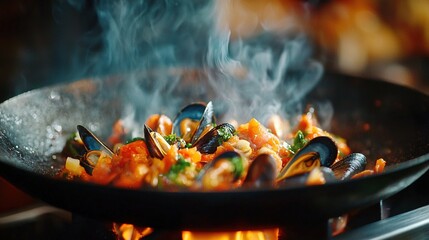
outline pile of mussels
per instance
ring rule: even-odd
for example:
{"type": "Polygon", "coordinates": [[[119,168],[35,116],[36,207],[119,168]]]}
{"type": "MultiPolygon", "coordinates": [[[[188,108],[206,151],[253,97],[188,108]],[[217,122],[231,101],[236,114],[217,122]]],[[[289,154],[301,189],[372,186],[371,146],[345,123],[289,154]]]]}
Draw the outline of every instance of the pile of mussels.
{"type": "MultiPolygon", "coordinates": [[[[247,174],[243,182],[243,186],[250,187],[295,186],[306,184],[315,168],[324,182],[328,182],[348,179],[366,168],[366,157],[360,153],[353,153],[334,163],[338,152],[337,144],[328,136],[319,136],[307,142],[305,146],[300,149],[278,174],[276,168],[276,163],[273,157],[267,154],[262,154],[256,157],[249,165],[247,174]],[[306,168],[298,174],[294,174],[294,168],[306,168]]],[[[179,147],[196,147],[198,151],[204,154],[214,153],[224,137],[235,133],[235,129],[231,124],[225,123],[214,126],[215,120],[213,106],[211,102],[207,104],[201,103],[194,103],[185,107],[178,113],[173,121],[172,133],[180,137],[176,143],[179,147]],[[191,120],[198,123],[192,134],[180,132],[180,124],[185,120],[191,120]]],[[[90,175],[102,151],[112,156],[114,154],[112,150],[91,132],[83,126],[78,125],[77,128],[85,149],[80,150],[80,163],[90,175]]],[[[160,159],[164,157],[170,146],[163,136],[144,125],[144,140],[147,145],[151,157],[160,159]]],[[[217,166],[219,161],[230,161],[243,158],[238,152],[230,151],[219,155],[212,161],[204,165],[196,178],[196,182],[200,181],[209,171],[217,166]]],[[[231,171],[231,186],[241,176],[231,171]]]]}

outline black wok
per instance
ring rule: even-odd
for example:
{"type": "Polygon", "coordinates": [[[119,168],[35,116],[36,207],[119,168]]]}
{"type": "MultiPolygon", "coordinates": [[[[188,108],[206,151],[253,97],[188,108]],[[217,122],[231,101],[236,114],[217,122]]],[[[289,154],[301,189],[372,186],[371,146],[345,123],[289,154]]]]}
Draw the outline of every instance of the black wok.
{"type": "MultiPolygon", "coordinates": [[[[62,166],[62,161],[51,157],[53,153],[60,151],[70,133],[74,132],[77,124],[89,126],[102,138],[107,138],[114,121],[122,115],[122,106],[130,100],[123,86],[129,84],[113,78],[105,81],[89,80],[32,91],[13,98],[0,105],[0,174],[16,186],[50,204],[86,216],[109,221],[126,222],[155,227],[181,229],[225,228],[229,229],[278,226],[294,222],[307,222],[323,220],[343,214],[355,209],[371,205],[400,191],[424,174],[429,167],[429,97],[416,91],[384,82],[339,75],[326,74],[304,101],[313,104],[317,109],[331,102],[334,110],[330,131],[345,137],[353,150],[362,152],[367,155],[371,166],[376,158],[382,157],[388,161],[388,168],[384,173],[359,179],[317,186],[280,189],[237,190],[225,192],[169,192],[146,189],[131,190],[53,178],[62,166]]],[[[213,96],[203,94],[196,89],[182,89],[180,94],[193,93],[194,100],[207,100],[213,96]]],[[[186,82],[191,76],[182,76],[180,80],[186,82]]],[[[139,87],[150,88],[151,84],[140,84],[139,87]]],[[[189,99],[184,99],[177,107],[186,104],[189,99]]],[[[191,78],[197,78],[201,76],[192,74],[191,78]]]]}

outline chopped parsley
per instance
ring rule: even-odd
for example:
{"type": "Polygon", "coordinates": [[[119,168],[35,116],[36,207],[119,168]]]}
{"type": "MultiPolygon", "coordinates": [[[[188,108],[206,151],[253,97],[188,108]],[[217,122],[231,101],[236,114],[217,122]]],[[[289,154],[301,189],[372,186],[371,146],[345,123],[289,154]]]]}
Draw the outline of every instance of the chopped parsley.
{"type": "Polygon", "coordinates": [[[228,141],[234,134],[228,126],[223,126],[217,130],[219,138],[218,137],[219,145],[220,145],[224,142],[228,141]]]}
{"type": "Polygon", "coordinates": [[[180,142],[181,139],[175,134],[172,134],[164,136],[164,139],[171,145],[176,144],[174,143],[180,142]]]}
{"type": "Polygon", "coordinates": [[[302,131],[298,131],[295,136],[293,143],[290,147],[289,145],[289,150],[295,154],[297,152],[307,143],[307,141],[303,132],[302,131]]]}
{"type": "Polygon", "coordinates": [[[126,144],[128,144],[136,141],[143,140],[144,142],[144,138],[140,137],[137,137],[130,139],[126,141],[126,144]]]}
{"type": "Polygon", "coordinates": [[[232,165],[233,163],[234,169],[234,174],[235,178],[238,178],[243,174],[244,168],[242,159],[239,157],[233,157],[231,160],[232,165]]]}
{"type": "Polygon", "coordinates": [[[187,167],[191,166],[191,164],[184,159],[184,157],[179,154],[179,158],[177,162],[173,165],[171,167],[169,171],[166,175],[167,178],[174,182],[175,182],[179,174],[183,172],[186,168],[187,167]]]}

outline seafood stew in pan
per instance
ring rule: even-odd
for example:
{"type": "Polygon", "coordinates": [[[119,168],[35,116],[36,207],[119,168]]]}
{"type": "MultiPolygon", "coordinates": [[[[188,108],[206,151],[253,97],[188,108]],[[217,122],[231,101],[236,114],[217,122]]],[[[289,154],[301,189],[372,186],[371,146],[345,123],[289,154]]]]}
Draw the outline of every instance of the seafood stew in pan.
{"type": "MultiPolygon", "coordinates": [[[[351,210],[372,204],[401,190],[425,173],[428,168],[429,136],[429,98],[413,90],[383,82],[340,75],[327,74],[309,94],[302,104],[303,114],[309,103],[319,114],[322,107],[329,103],[334,110],[327,130],[345,139],[350,149],[365,156],[367,169],[373,170],[379,157],[385,159],[387,164],[383,172],[369,176],[330,182],[320,185],[302,185],[284,186],[278,183],[278,178],[273,179],[272,171],[282,171],[271,157],[263,154],[248,167],[247,178],[240,178],[240,182],[250,181],[255,187],[242,187],[219,191],[192,191],[174,188],[170,191],[145,187],[134,189],[68,179],[57,177],[67,163],[56,154],[62,151],[69,137],[77,131],[76,125],[80,125],[91,131],[101,142],[107,142],[112,133],[112,128],[117,120],[124,116],[124,108],[130,101],[122,88],[121,79],[110,79],[106,81],[88,80],[36,90],[13,98],[1,104],[0,133],[0,174],[14,184],[29,193],[53,205],[88,216],[106,220],[127,222],[160,227],[186,228],[223,227],[231,228],[276,226],[280,223],[304,221],[309,215],[324,218],[338,216],[351,210]],[[257,168],[259,164],[266,166],[264,172],[257,168]],[[96,203],[95,209],[88,201],[96,203]],[[166,218],[175,220],[165,221],[166,218]]],[[[184,96],[193,91],[197,100],[218,104],[216,98],[209,94],[205,95],[196,90],[179,89],[184,96]]],[[[182,102],[176,102],[165,114],[171,116],[182,106],[194,101],[184,98],[182,102]]],[[[143,125],[143,138],[146,131],[147,139],[157,136],[153,127],[143,125]]],[[[233,152],[221,157],[227,162],[237,161],[233,152]]],[[[330,145],[331,138],[320,137],[315,142],[330,145]]],[[[352,155],[353,161],[364,162],[360,154],[352,155]]],[[[304,159],[314,159],[310,153],[300,155],[304,159]]],[[[85,174],[91,171],[91,162],[84,167],[85,174]]],[[[231,132],[230,125],[225,125],[225,132],[231,132]]],[[[236,175],[232,174],[232,182],[236,184],[236,175]]],[[[140,111],[145,107],[137,105],[136,109],[140,111]]],[[[199,146],[197,137],[193,147],[199,146]]],[[[161,150],[150,154],[164,154],[161,150]]],[[[309,140],[310,146],[315,143],[309,140]]]]}

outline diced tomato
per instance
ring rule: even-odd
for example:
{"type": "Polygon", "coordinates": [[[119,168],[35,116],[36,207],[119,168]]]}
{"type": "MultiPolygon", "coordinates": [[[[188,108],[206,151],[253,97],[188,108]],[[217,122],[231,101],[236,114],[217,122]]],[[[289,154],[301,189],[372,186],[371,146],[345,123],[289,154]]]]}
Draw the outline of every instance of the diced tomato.
{"type": "Polygon", "coordinates": [[[178,156],[178,148],[175,144],[171,146],[171,147],[162,160],[162,161],[164,164],[163,170],[162,173],[166,173],[170,170],[171,166],[175,164],[177,162],[178,156]]]}
{"type": "Polygon", "coordinates": [[[126,158],[130,158],[135,154],[144,154],[149,155],[149,153],[146,144],[143,140],[139,140],[132,142],[122,146],[120,149],[119,154],[119,156],[126,158]]]}
{"type": "Polygon", "coordinates": [[[113,145],[114,145],[121,142],[122,141],[122,137],[125,135],[126,131],[123,125],[123,121],[121,120],[117,120],[119,121],[116,121],[113,127],[111,136],[109,137],[108,142],[113,145]]]}
{"type": "Polygon", "coordinates": [[[120,164],[124,164],[127,162],[131,160],[138,161],[144,161],[149,155],[149,151],[148,151],[146,143],[142,140],[139,140],[132,142],[122,146],[119,151],[118,155],[118,159],[120,159],[120,164]]]}
{"type": "Polygon", "coordinates": [[[222,145],[218,146],[215,153],[211,154],[203,154],[202,153],[200,162],[207,163],[211,161],[218,156],[223,153],[229,151],[234,151],[234,149],[233,144],[237,142],[238,141],[238,137],[237,136],[233,136],[227,141],[222,143],[222,145]]]}
{"type": "Polygon", "coordinates": [[[299,122],[297,127],[297,131],[299,130],[304,131],[309,128],[313,127],[315,124],[312,114],[304,114],[300,116],[299,122]]]}
{"type": "Polygon", "coordinates": [[[374,174],[374,171],[372,170],[367,170],[369,169],[365,170],[356,174],[351,177],[353,179],[359,178],[372,175],[374,174]]]}
{"type": "MultiPolygon", "coordinates": [[[[148,161],[149,160],[141,161],[133,159],[134,160],[130,161],[126,164],[124,169],[120,171],[120,174],[116,180],[115,178],[115,186],[120,186],[128,188],[138,188],[143,184],[144,178],[149,172],[150,171],[148,161]]],[[[142,154],[137,154],[140,155],[142,154]]]]}
{"type": "Polygon", "coordinates": [[[91,178],[94,182],[102,184],[107,184],[111,182],[114,179],[117,174],[113,171],[112,166],[112,158],[105,156],[106,157],[101,157],[99,158],[97,163],[92,172],[92,178],[91,178]]]}
{"type": "Polygon", "coordinates": [[[196,147],[192,147],[194,148],[187,148],[181,149],[178,151],[185,159],[189,159],[191,162],[196,163],[200,162],[201,160],[202,154],[198,151],[197,151],[196,147]]]}
{"type": "Polygon", "coordinates": [[[374,172],[377,173],[382,173],[384,170],[386,163],[386,162],[383,158],[379,158],[379,160],[378,158],[374,167],[374,172]]]}
{"type": "Polygon", "coordinates": [[[319,136],[324,136],[329,135],[326,132],[319,128],[315,126],[310,126],[303,130],[305,134],[305,138],[308,140],[310,140],[319,136]]]}
{"type": "Polygon", "coordinates": [[[249,140],[256,145],[257,148],[261,148],[269,139],[269,137],[267,135],[268,131],[254,118],[249,121],[248,134],[249,140]]]}
{"type": "Polygon", "coordinates": [[[248,123],[240,125],[237,130],[238,136],[247,140],[252,144],[253,144],[252,148],[257,149],[267,146],[271,148],[275,151],[278,151],[280,142],[278,138],[273,134],[268,131],[263,125],[259,123],[256,119],[252,118],[248,123]]]}
{"type": "Polygon", "coordinates": [[[341,154],[345,156],[350,154],[351,152],[350,148],[344,140],[339,140],[337,141],[336,142],[336,143],[338,147],[338,149],[341,154]]]}
{"type": "Polygon", "coordinates": [[[215,158],[216,155],[214,154],[202,154],[201,162],[203,163],[207,163],[211,161],[215,158]]]}
{"type": "Polygon", "coordinates": [[[141,186],[141,182],[136,180],[135,177],[130,174],[121,174],[119,178],[114,181],[114,186],[128,188],[138,188],[141,186]]]}

